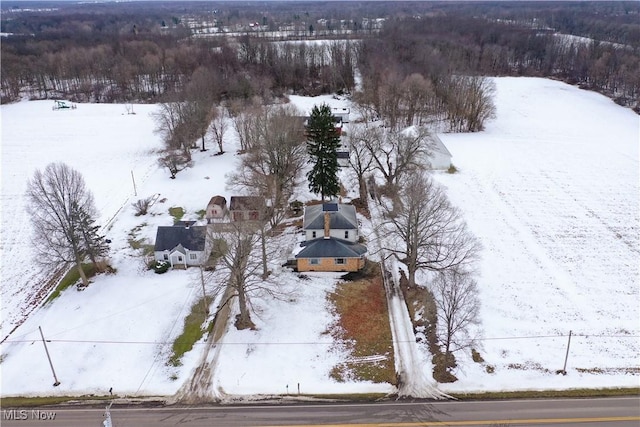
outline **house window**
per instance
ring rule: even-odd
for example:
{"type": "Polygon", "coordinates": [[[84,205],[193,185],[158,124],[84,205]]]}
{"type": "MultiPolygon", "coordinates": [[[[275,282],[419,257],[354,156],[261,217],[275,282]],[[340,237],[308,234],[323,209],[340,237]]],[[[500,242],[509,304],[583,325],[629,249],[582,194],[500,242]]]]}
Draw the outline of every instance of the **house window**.
{"type": "Polygon", "coordinates": [[[312,265],[319,265],[319,259],[315,258],[311,258],[310,260],[309,258],[309,264],[312,265]]]}
{"type": "Polygon", "coordinates": [[[335,258],[335,264],[339,265],[343,265],[346,264],[346,259],[344,258],[335,258]]]}
{"type": "Polygon", "coordinates": [[[189,255],[189,259],[192,260],[197,260],[197,254],[193,253],[190,253],[189,255]]]}
{"type": "Polygon", "coordinates": [[[345,232],[345,239],[348,239],[349,237],[349,232],[347,229],[345,232]]]}
{"type": "Polygon", "coordinates": [[[257,211],[251,211],[249,214],[249,218],[252,220],[258,220],[259,216],[257,211]]]}
{"type": "Polygon", "coordinates": [[[312,238],[316,238],[317,236],[316,231],[312,231],[312,238]]]}
{"type": "Polygon", "coordinates": [[[178,256],[178,262],[183,262],[183,257],[182,256],[178,256]]]}
{"type": "Polygon", "coordinates": [[[164,260],[167,261],[169,260],[169,258],[168,254],[164,254],[163,257],[164,260]]]}

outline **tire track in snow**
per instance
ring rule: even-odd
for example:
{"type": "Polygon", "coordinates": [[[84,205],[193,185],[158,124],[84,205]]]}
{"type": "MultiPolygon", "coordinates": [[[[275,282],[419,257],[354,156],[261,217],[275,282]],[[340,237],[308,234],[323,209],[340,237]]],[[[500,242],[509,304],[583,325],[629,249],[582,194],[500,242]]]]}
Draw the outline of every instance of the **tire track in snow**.
{"type": "Polygon", "coordinates": [[[231,315],[231,295],[235,292],[232,287],[228,285],[221,300],[224,305],[220,307],[214,318],[214,328],[207,338],[206,344],[191,377],[179,390],[175,395],[175,399],[182,403],[193,404],[210,402],[221,398],[223,393],[213,387],[215,380],[215,373],[221,348],[222,346],[217,344],[222,340],[227,329],[229,320],[231,315]]]}

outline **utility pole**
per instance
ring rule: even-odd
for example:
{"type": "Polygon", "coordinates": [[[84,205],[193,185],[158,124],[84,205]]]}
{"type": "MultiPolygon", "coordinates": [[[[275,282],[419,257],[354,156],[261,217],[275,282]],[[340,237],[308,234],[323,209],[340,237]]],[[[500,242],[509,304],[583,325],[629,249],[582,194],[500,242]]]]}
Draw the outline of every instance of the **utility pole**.
{"type": "Polygon", "coordinates": [[[567,347],[563,369],[562,371],[563,375],[566,375],[566,369],[567,363],[570,347],[572,332],[571,330],[570,330],[567,347]]]}
{"type": "Polygon", "coordinates": [[[137,192],[135,180],[133,170],[131,170],[131,175],[133,184],[134,192],[134,196],[137,196],[137,192]]]}
{"type": "Polygon", "coordinates": [[[207,302],[204,277],[202,264],[200,267],[200,275],[202,288],[203,294],[203,299],[204,311],[206,317],[209,313],[207,302]]]}
{"type": "Polygon", "coordinates": [[[60,383],[56,375],[50,356],[42,330],[40,326],[39,325],[39,330],[45,350],[48,359],[53,375],[55,381],[53,385],[55,387],[59,385],[60,383]]]}

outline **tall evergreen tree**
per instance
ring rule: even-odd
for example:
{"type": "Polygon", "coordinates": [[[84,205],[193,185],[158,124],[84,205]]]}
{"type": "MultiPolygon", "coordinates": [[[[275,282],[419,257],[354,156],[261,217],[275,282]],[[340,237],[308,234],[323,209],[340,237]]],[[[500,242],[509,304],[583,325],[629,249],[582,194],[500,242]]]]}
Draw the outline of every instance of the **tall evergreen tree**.
{"type": "Polygon", "coordinates": [[[340,186],[337,174],[339,166],[337,156],[337,150],[340,144],[340,138],[335,127],[334,117],[329,106],[323,103],[320,107],[314,105],[307,126],[307,150],[310,156],[309,162],[313,164],[312,170],[307,173],[307,177],[309,181],[309,189],[315,193],[320,193],[323,201],[325,197],[338,196],[340,190],[340,186]]]}
{"type": "Polygon", "coordinates": [[[96,225],[95,221],[89,213],[86,208],[80,207],[75,203],[72,208],[72,217],[76,225],[79,243],[85,256],[88,256],[97,271],[97,262],[98,258],[106,256],[109,250],[109,247],[104,236],[99,233],[100,226],[96,225]]]}

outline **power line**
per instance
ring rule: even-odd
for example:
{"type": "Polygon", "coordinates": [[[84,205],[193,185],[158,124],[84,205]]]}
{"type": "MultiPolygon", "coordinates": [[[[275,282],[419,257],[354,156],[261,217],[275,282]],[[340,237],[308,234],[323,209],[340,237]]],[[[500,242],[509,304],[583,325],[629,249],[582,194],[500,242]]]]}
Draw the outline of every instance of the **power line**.
{"type": "MultiPolygon", "coordinates": [[[[175,341],[146,341],[124,340],[92,340],[70,339],[47,339],[48,343],[92,344],[120,344],[143,345],[162,345],[171,344],[175,341]]],[[[334,340],[330,342],[307,341],[273,342],[219,342],[215,345],[256,345],[275,346],[298,345],[322,345],[349,344],[353,340],[334,340]]],[[[486,341],[508,340],[537,339],[565,338],[570,335],[545,335],[523,336],[493,337],[481,338],[467,341],[479,342],[486,341]]],[[[612,335],[576,334],[571,335],[575,338],[628,338],[639,339],[640,335],[612,335]]],[[[7,340],[6,343],[31,343],[37,341],[33,339],[28,340],[22,339],[17,340],[7,340]]],[[[399,341],[389,340],[389,343],[401,343],[414,342],[409,340],[399,341]]],[[[206,344],[205,342],[197,342],[193,345],[201,345],[206,344]]]]}

